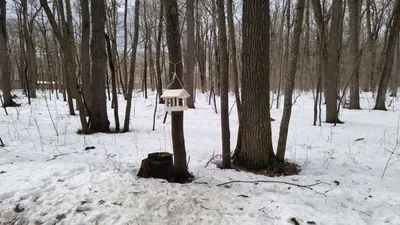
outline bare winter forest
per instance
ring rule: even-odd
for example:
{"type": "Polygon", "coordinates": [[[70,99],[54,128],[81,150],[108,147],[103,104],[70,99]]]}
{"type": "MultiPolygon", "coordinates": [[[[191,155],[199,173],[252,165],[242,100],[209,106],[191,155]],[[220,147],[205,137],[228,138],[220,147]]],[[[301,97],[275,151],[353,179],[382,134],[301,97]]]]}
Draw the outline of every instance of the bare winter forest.
{"type": "Polygon", "coordinates": [[[400,125],[398,89],[400,81],[400,0],[81,0],[0,0],[0,88],[0,225],[31,224],[312,224],[400,224],[400,150],[400,125]]]}

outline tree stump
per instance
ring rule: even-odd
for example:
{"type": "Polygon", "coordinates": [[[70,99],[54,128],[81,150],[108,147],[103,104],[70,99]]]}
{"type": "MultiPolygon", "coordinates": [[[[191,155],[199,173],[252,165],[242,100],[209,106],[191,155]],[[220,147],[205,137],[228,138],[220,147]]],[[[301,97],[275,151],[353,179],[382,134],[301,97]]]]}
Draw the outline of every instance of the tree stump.
{"type": "Polygon", "coordinates": [[[148,154],[148,158],[142,160],[141,166],[137,176],[145,178],[151,178],[149,177],[156,178],[170,180],[173,178],[173,161],[172,154],[171,154],[167,152],[154,152],[156,153],[152,153],[148,154]]]}

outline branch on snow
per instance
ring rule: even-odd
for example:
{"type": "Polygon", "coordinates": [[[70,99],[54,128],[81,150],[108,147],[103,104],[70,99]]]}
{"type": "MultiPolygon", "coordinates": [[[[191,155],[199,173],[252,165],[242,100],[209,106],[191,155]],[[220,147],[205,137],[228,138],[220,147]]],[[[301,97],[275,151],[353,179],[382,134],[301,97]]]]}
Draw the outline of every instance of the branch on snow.
{"type": "Polygon", "coordinates": [[[241,180],[235,180],[231,181],[219,184],[216,186],[223,186],[228,184],[237,183],[255,183],[253,184],[262,183],[269,183],[284,184],[294,186],[311,190],[319,194],[325,195],[332,190],[341,183],[337,182],[339,181],[335,181],[336,186],[333,187],[329,189],[324,192],[320,192],[313,189],[312,187],[322,184],[325,184],[332,185],[332,184],[324,182],[319,182],[311,184],[307,184],[305,185],[294,183],[283,181],[264,180],[247,181],[241,180]]]}

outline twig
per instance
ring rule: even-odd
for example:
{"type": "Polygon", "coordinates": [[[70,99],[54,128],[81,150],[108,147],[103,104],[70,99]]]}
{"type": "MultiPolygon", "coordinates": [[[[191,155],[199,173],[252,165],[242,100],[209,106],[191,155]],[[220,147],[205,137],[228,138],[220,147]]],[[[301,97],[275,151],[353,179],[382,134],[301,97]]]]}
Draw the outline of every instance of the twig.
{"type": "MultiPolygon", "coordinates": [[[[302,188],[305,188],[313,191],[319,194],[323,194],[324,195],[333,189],[333,188],[330,189],[324,192],[319,192],[313,189],[312,187],[317,185],[324,184],[329,184],[325,182],[319,182],[312,184],[303,185],[289,182],[282,181],[264,180],[246,181],[242,180],[234,180],[232,181],[231,181],[219,184],[216,186],[221,186],[233,183],[272,183],[285,184],[302,188]]],[[[331,185],[330,183],[329,185],[331,185]]]]}
{"type": "Polygon", "coordinates": [[[0,146],[0,149],[2,149],[7,152],[11,152],[11,151],[5,148],[0,146]]]}
{"type": "Polygon", "coordinates": [[[0,95],[1,104],[4,109],[4,110],[6,114],[7,116],[8,114],[8,113],[5,105],[3,101],[2,95],[0,95]]]}
{"type": "Polygon", "coordinates": [[[207,163],[206,162],[205,168],[207,168],[209,164],[210,163],[218,156],[220,155],[215,155],[215,148],[212,155],[210,158],[207,163]]]}
{"type": "Polygon", "coordinates": [[[49,107],[48,103],[47,98],[43,93],[42,95],[45,100],[46,105],[49,115],[55,131],[56,132],[57,140],[58,140],[59,133],[58,132],[56,125],[54,121],[51,113],[49,107]]]}
{"type": "Polygon", "coordinates": [[[2,139],[1,138],[0,136],[0,147],[5,147],[5,145],[2,139]]]}
{"type": "Polygon", "coordinates": [[[390,162],[393,156],[394,155],[395,155],[397,149],[400,143],[399,136],[400,120],[400,115],[399,117],[397,127],[397,133],[396,144],[392,149],[391,153],[386,163],[384,170],[382,174],[381,179],[383,179],[390,162]]]}

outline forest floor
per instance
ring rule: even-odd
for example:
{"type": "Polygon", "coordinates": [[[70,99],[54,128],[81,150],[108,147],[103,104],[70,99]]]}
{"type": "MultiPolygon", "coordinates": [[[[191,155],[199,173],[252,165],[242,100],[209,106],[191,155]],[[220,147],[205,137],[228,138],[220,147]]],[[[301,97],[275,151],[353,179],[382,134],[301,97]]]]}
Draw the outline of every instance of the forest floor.
{"type": "MultiPolygon", "coordinates": [[[[77,134],[80,125],[78,116],[69,116],[67,104],[61,100],[50,99],[48,94],[39,93],[38,98],[32,100],[32,105],[28,105],[25,98],[15,99],[23,105],[18,108],[8,108],[8,117],[0,108],[0,137],[6,146],[0,148],[0,224],[91,224],[95,225],[138,224],[262,224],[274,225],[295,224],[293,217],[300,224],[334,225],[339,224],[359,225],[400,224],[400,141],[398,131],[400,100],[386,111],[371,111],[374,102],[370,94],[362,93],[361,99],[362,110],[341,110],[340,117],[346,124],[335,126],[323,123],[321,127],[312,125],[313,117],[313,99],[311,93],[302,93],[294,104],[288,140],[287,159],[301,165],[300,175],[272,178],[234,170],[219,170],[214,161],[208,163],[213,156],[221,154],[221,138],[220,117],[208,104],[208,95],[197,94],[196,107],[185,112],[184,129],[187,154],[190,159],[188,167],[196,179],[190,184],[175,184],[156,179],[143,179],[136,176],[142,160],[151,152],[172,151],[170,116],[163,125],[164,110],[162,105],[157,108],[155,132],[151,129],[155,104],[155,94],[150,94],[147,100],[142,97],[142,93],[136,93],[131,118],[131,131],[127,133],[81,135],[77,134]],[[218,186],[224,182],[235,181],[275,181],[279,182],[234,183],[218,186]],[[282,183],[283,182],[305,185],[317,184],[310,189],[282,183]],[[86,150],[90,145],[96,148],[86,150]]],[[[233,106],[230,117],[231,147],[235,147],[238,124],[236,110],[233,106]]],[[[272,108],[272,117],[277,120],[272,122],[274,146],[276,147],[282,110],[272,108]]],[[[125,102],[120,95],[120,120],[123,125],[125,102]]],[[[108,113],[112,128],[114,127],[113,110],[109,109],[108,113]]],[[[231,106],[235,99],[231,96],[231,106]]]]}

